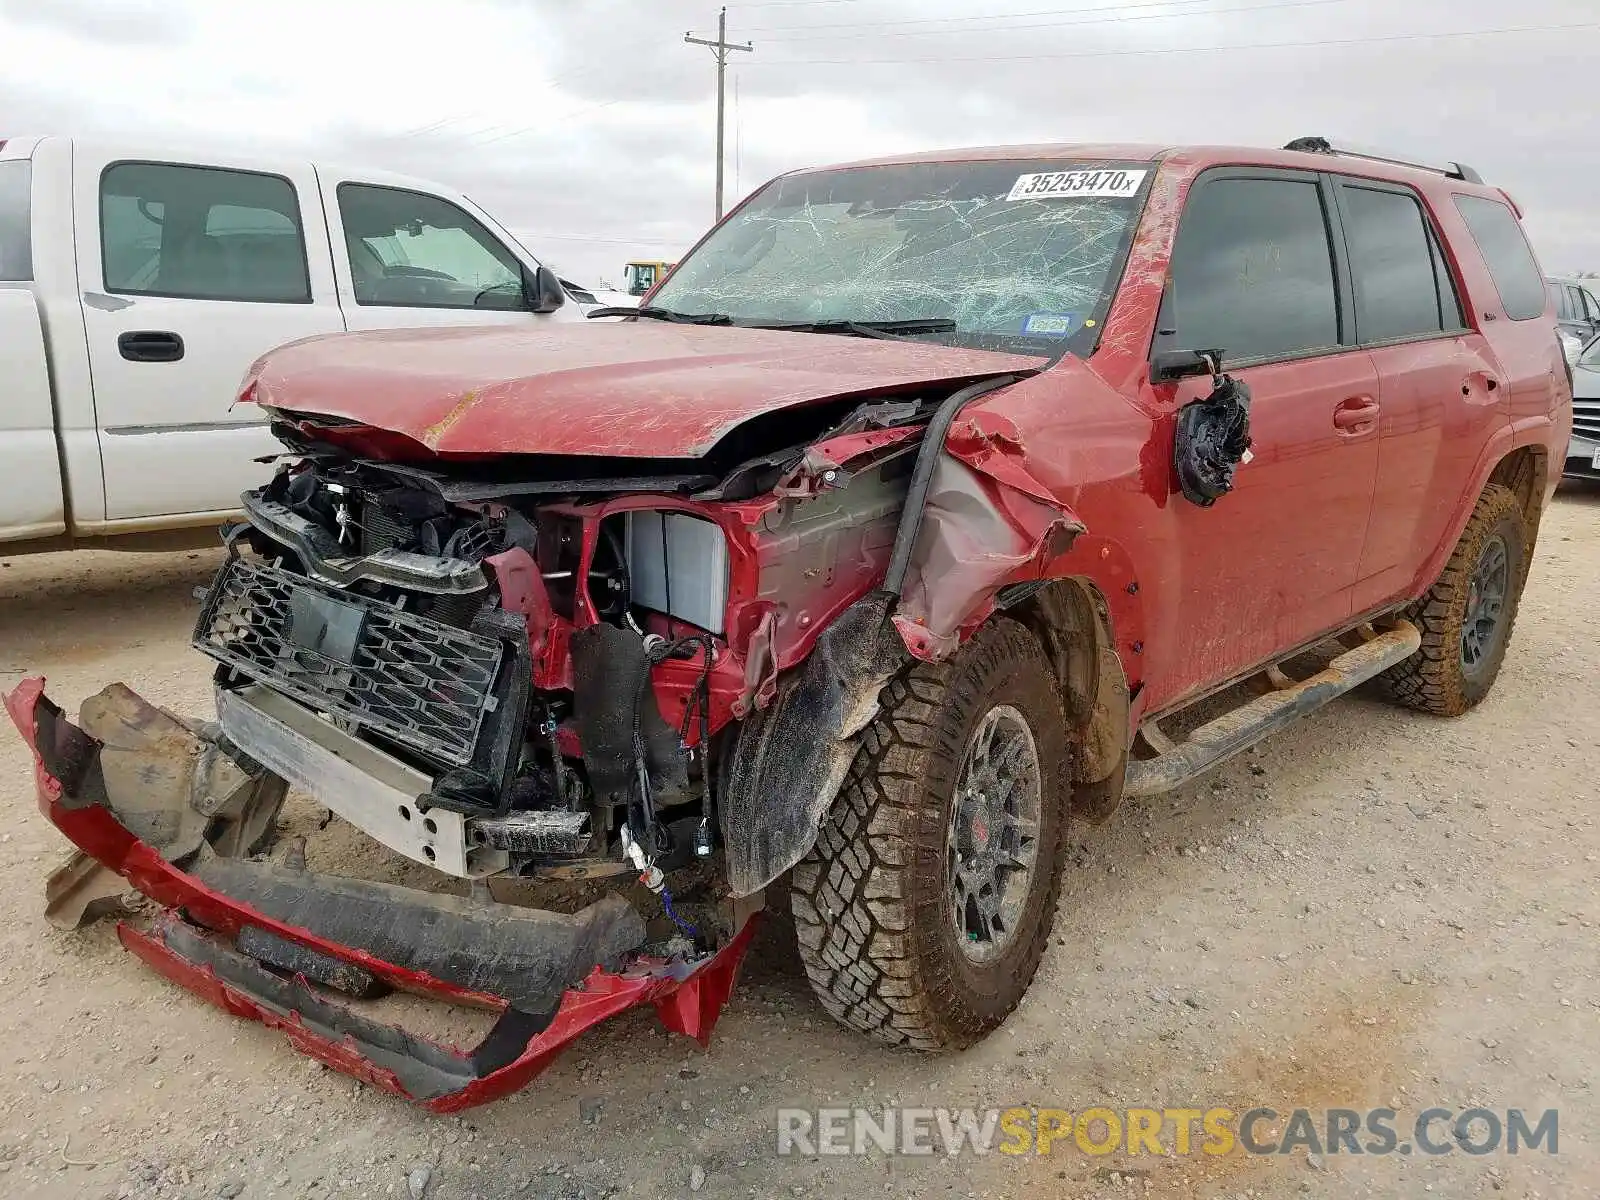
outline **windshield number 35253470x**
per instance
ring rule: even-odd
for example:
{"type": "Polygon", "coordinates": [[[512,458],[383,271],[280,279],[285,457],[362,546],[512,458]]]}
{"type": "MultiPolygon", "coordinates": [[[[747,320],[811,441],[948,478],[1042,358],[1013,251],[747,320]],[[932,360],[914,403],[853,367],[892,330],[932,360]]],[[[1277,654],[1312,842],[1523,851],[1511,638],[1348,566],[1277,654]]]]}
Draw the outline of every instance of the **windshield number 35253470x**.
{"type": "Polygon", "coordinates": [[[1124,198],[1136,195],[1148,172],[1141,170],[1078,170],[1024,174],[1017,179],[1007,196],[1007,201],[1063,197],[1086,198],[1124,198]]]}

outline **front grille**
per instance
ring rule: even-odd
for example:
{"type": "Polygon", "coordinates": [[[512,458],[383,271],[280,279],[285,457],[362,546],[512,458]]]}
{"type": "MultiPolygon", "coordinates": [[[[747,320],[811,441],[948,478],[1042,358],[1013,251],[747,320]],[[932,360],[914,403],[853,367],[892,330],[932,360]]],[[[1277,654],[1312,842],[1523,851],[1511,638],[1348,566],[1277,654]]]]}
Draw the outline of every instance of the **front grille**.
{"type": "Polygon", "coordinates": [[[1574,432],[1590,438],[1600,438],[1600,400],[1592,399],[1580,399],[1573,402],[1573,424],[1574,432]]]}
{"type": "Polygon", "coordinates": [[[494,691],[505,649],[500,642],[331,587],[283,570],[234,557],[224,564],[207,597],[195,630],[194,645],[208,656],[315,709],[342,718],[447,763],[463,767],[471,762],[485,717],[497,707],[494,691]]]}

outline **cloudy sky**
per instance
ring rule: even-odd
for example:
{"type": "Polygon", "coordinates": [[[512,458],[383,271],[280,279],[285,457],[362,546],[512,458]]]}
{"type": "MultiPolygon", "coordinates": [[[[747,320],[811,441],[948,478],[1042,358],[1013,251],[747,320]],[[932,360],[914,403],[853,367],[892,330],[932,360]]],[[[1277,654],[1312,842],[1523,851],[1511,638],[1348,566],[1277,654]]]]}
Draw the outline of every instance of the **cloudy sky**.
{"type": "MultiPolygon", "coordinates": [[[[1203,141],[1277,145],[1296,135],[1319,134],[1472,164],[1519,199],[1547,267],[1600,270],[1600,0],[768,0],[729,4],[729,38],[754,42],[755,53],[732,55],[728,163],[729,203],[782,169],[913,149],[1033,141],[1203,141]]],[[[712,219],[713,57],[681,37],[715,31],[716,4],[688,0],[0,0],[0,133],[134,134],[380,167],[441,180],[465,191],[573,277],[614,280],[627,257],[675,257],[712,219]]]]}

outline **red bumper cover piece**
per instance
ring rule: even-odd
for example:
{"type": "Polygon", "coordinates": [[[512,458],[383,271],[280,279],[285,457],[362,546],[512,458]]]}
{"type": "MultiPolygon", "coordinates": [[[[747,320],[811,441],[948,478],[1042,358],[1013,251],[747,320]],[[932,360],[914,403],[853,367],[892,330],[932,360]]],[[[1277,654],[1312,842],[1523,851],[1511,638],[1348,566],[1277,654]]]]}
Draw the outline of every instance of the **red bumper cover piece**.
{"type": "MultiPolygon", "coordinates": [[[[341,1029],[341,1019],[313,1021],[183,946],[209,944],[212,937],[231,938],[250,926],[361,968],[398,990],[502,1012],[508,1007],[500,997],[470,991],[283,924],[210,888],[170,863],[127,830],[108,809],[96,802],[68,796],[61,780],[49,773],[37,741],[44,680],[32,677],[3,698],[7,711],[33,752],[39,806],[44,815],[76,845],[168,910],[149,933],[123,923],[117,932],[123,945],[159,972],[225,1011],[280,1030],[302,1052],[361,1081],[445,1114],[497,1099],[523,1087],[587,1029],[622,1011],[646,1003],[654,1006],[664,1026],[706,1044],[731,991],[755,927],[751,920],[713,956],[690,965],[648,960],[622,974],[595,969],[580,987],[568,989],[551,1023],[530,1037],[514,1055],[490,1055],[493,1067],[480,1075],[460,1078],[455,1089],[420,1096],[372,1052],[373,1040],[341,1029]],[[202,936],[183,919],[186,914],[207,932],[202,936]]],[[[382,1031],[428,1052],[428,1060],[470,1066],[475,1053],[433,1043],[352,1017],[351,1026],[382,1031]]],[[[343,1011],[312,993],[303,979],[290,984],[304,1000],[330,1012],[343,1011]]]]}

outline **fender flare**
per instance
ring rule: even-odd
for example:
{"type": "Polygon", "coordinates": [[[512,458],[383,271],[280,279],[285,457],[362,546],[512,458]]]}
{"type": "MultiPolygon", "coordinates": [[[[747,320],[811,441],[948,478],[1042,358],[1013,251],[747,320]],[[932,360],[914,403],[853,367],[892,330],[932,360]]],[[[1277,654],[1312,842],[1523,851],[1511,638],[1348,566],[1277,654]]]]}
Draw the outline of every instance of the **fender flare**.
{"type": "MultiPolygon", "coordinates": [[[[1407,589],[1406,598],[1413,599],[1425,593],[1438,578],[1459,540],[1484,489],[1492,480],[1501,463],[1519,450],[1534,449],[1549,453],[1549,435],[1553,426],[1548,417],[1542,416],[1518,425],[1508,424],[1497,429],[1484,445],[1470,475],[1474,486],[1465,490],[1458,499],[1442,538],[1423,562],[1407,589]]],[[[1549,474],[1547,466],[1544,487],[1536,487],[1532,502],[1541,508],[1547,501],[1549,474]]]]}

